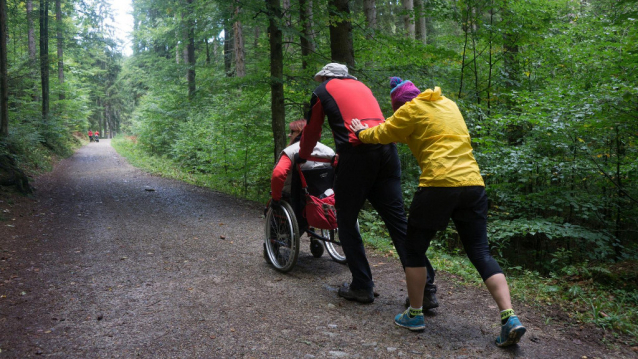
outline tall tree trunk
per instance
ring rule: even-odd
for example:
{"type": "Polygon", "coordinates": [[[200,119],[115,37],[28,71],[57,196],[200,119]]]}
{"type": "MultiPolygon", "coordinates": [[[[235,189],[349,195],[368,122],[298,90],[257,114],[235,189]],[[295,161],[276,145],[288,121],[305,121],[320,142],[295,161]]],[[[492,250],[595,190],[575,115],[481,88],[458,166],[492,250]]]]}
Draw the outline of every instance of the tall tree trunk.
{"type": "MultiPolygon", "coordinates": [[[[505,31],[503,34],[503,69],[505,80],[505,92],[510,94],[514,91],[518,89],[521,82],[520,73],[521,72],[520,65],[518,58],[519,47],[517,43],[517,35],[510,31],[505,31]]],[[[502,11],[506,23],[512,15],[511,10],[505,7],[502,11]]],[[[511,96],[507,96],[506,100],[506,104],[511,110],[515,105],[511,96]]],[[[510,22],[508,28],[512,28],[515,26],[510,22]]]]}
{"type": "Polygon", "coordinates": [[[231,41],[232,37],[232,27],[230,26],[230,22],[227,18],[224,22],[224,65],[227,78],[232,76],[232,45],[231,41]]]}
{"type": "Polygon", "coordinates": [[[40,0],[40,64],[42,95],[42,116],[43,120],[47,120],[49,113],[49,87],[48,42],[48,0],[40,0]]]}
{"type": "Polygon", "coordinates": [[[245,77],[246,73],[245,66],[244,41],[243,40],[243,31],[241,22],[239,20],[240,4],[237,3],[235,9],[235,15],[237,19],[233,24],[234,44],[235,69],[236,77],[245,77]]]}
{"type": "Polygon", "coordinates": [[[56,25],[57,45],[58,67],[58,79],[61,86],[59,96],[60,101],[65,99],[65,94],[63,86],[64,82],[64,73],[63,50],[63,46],[64,42],[63,35],[63,30],[61,6],[61,0],[56,0],[55,4],[56,12],[56,25]]]}
{"type": "Polygon", "coordinates": [[[415,35],[416,39],[420,41],[423,45],[427,44],[427,28],[426,23],[425,4],[427,4],[427,0],[414,0],[415,15],[416,23],[415,35]]]}
{"type": "Polygon", "coordinates": [[[0,137],[4,137],[8,136],[8,93],[7,64],[7,32],[8,28],[7,21],[7,7],[6,0],[0,0],[0,137]]]}
{"type": "Polygon", "coordinates": [[[181,16],[185,20],[184,27],[185,36],[184,41],[186,46],[184,52],[185,56],[184,61],[187,68],[187,74],[186,74],[188,86],[188,96],[189,100],[192,100],[196,91],[196,87],[195,56],[194,23],[192,16],[193,12],[193,8],[192,6],[193,0],[186,0],[186,13],[181,16]]]}
{"type": "Polygon", "coordinates": [[[402,0],[404,14],[403,18],[404,26],[404,30],[407,37],[411,39],[415,39],[415,33],[414,10],[414,5],[413,0],[402,0]]]}
{"type": "MultiPolygon", "coordinates": [[[[30,66],[32,78],[36,79],[37,69],[36,46],[35,39],[35,33],[33,21],[33,0],[27,0],[26,3],[27,16],[28,36],[28,49],[30,66]]],[[[39,98],[37,84],[34,83],[32,98],[33,102],[38,102],[39,98]]]]}
{"type": "Polygon", "coordinates": [[[330,44],[332,60],[340,63],[344,63],[351,67],[354,67],[354,54],[352,28],[350,16],[349,0],[328,0],[330,19],[330,44]]]}
{"type": "Polygon", "coordinates": [[[34,35],[35,34],[34,30],[33,19],[33,0],[27,0],[26,3],[27,14],[28,34],[28,45],[29,59],[34,62],[36,61],[36,47],[34,35]]]}
{"type": "Polygon", "coordinates": [[[299,0],[299,9],[300,23],[302,30],[300,37],[302,60],[302,69],[308,69],[308,64],[307,59],[315,50],[315,45],[313,36],[312,25],[311,19],[312,19],[312,0],[299,0]]]}
{"type": "Polygon", "coordinates": [[[375,0],[364,0],[364,12],[366,19],[367,26],[370,31],[366,36],[367,39],[372,39],[374,36],[374,32],[377,27],[376,4],[375,0]]]}
{"type": "Polygon", "coordinates": [[[282,14],[279,0],[268,0],[267,4],[269,19],[270,58],[271,80],[271,98],[272,128],[274,140],[274,160],[276,161],[279,155],[286,145],[285,122],[285,114],[283,80],[283,55],[282,32],[278,25],[282,19],[282,14]]]}

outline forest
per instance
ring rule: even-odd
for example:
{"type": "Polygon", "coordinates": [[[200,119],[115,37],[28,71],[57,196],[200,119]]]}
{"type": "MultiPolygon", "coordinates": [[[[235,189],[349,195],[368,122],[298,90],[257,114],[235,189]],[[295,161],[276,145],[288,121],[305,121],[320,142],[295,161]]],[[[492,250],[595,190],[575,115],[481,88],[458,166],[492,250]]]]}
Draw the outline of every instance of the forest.
{"type": "MultiPolygon", "coordinates": [[[[287,123],[305,117],[315,83],[312,76],[327,62],[346,63],[351,73],[371,88],[387,118],[391,115],[389,78],[393,75],[410,80],[422,90],[439,86],[445,96],[455,101],[464,115],[490,199],[489,232],[492,251],[507,270],[558,280],[575,298],[582,283],[598,285],[611,295],[633,304],[632,315],[637,317],[638,289],[638,0],[132,0],[134,31],[129,35],[131,55],[127,57],[112,25],[110,4],[96,0],[0,0],[0,183],[30,191],[27,178],[49,168],[53,159],[71,155],[74,149],[86,143],[85,132],[97,129],[121,152],[141,159],[158,171],[243,198],[264,202],[269,196],[271,170],[287,139],[287,123]]],[[[418,183],[419,169],[408,148],[400,145],[404,196],[407,206],[418,183]]],[[[380,220],[370,208],[359,218],[368,239],[389,238],[380,220]]],[[[438,236],[437,247],[448,254],[462,250],[453,224],[438,236]]],[[[602,326],[636,334],[628,319],[596,315],[591,320],[602,326]]],[[[334,143],[326,124],[321,142],[334,143]]]]}

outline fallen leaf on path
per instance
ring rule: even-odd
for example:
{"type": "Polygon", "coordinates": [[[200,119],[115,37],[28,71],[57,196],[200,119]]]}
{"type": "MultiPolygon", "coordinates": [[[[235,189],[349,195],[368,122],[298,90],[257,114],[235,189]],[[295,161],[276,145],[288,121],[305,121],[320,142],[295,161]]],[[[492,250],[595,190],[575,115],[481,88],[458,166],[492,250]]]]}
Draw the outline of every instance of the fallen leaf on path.
{"type": "Polygon", "coordinates": [[[235,332],[235,329],[233,328],[230,329],[231,332],[235,332]]]}
{"type": "Polygon", "coordinates": [[[210,335],[211,340],[212,339],[216,339],[216,336],[214,335],[210,335]]]}
{"type": "Polygon", "coordinates": [[[51,330],[48,330],[43,333],[48,334],[52,332],[51,330]]]}
{"type": "Polygon", "coordinates": [[[222,235],[220,235],[220,239],[225,239],[226,237],[222,235]]]}

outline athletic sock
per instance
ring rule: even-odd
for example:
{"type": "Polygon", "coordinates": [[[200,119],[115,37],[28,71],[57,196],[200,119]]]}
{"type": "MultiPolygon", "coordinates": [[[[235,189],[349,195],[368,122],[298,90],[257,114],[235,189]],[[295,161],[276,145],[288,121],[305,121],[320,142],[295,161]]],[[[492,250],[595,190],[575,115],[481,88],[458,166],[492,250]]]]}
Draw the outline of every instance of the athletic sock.
{"type": "Polygon", "coordinates": [[[408,314],[410,318],[412,318],[419,315],[422,315],[423,313],[422,309],[423,307],[418,308],[414,308],[410,307],[409,310],[408,314]]]}
{"type": "Polygon", "coordinates": [[[515,314],[513,309],[507,309],[500,312],[501,322],[503,326],[506,322],[507,324],[508,319],[515,314]]]}

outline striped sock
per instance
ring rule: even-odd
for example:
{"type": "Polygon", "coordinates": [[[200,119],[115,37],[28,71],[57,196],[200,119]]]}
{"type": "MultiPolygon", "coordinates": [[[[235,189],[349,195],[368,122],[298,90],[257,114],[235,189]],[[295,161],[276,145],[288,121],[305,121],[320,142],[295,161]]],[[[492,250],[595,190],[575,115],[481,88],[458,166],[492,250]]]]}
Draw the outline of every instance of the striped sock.
{"type": "Polygon", "coordinates": [[[510,316],[512,316],[515,314],[513,309],[507,309],[500,312],[501,322],[503,326],[506,323],[510,316]]]}
{"type": "Polygon", "coordinates": [[[410,318],[412,318],[416,316],[421,315],[423,314],[422,307],[418,308],[414,308],[410,307],[409,310],[408,314],[410,318]]]}

